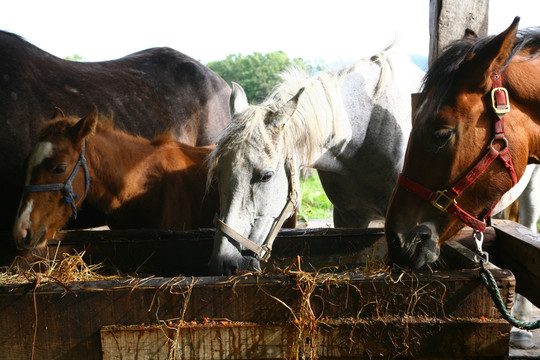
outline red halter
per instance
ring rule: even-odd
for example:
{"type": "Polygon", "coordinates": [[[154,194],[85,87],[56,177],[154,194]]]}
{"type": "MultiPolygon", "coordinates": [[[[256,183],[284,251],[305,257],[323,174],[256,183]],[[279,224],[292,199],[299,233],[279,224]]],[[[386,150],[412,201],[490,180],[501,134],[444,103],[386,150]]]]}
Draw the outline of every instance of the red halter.
{"type": "Polygon", "coordinates": [[[505,136],[504,131],[504,115],[510,111],[510,105],[507,90],[502,87],[502,81],[500,72],[491,74],[492,86],[491,96],[493,108],[497,116],[494,123],[494,130],[495,134],[489,145],[489,150],[467,174],[460,179],[449,189],[433,191],[407,178],[402,174],[400,174],[396,183],[403,188],[414,193],[419,196],[430,201],[434,207],[443,212],[447,212],[475,230],[483,232],[486,227],[486,220],[490,216],[497,202],[492,205],[490,209],[484,216],[480,215],[477,217],[472,216],[457,205],[456,198],[481,175],[496,158],[500,158],[507,170],[512,180],[513,186],[517,183],[517,177],[508,147],[508,141],[505,136]],[[504,143],[504,147],[499,151],[493,148],[493,142],[501,139],[504,143]]]}

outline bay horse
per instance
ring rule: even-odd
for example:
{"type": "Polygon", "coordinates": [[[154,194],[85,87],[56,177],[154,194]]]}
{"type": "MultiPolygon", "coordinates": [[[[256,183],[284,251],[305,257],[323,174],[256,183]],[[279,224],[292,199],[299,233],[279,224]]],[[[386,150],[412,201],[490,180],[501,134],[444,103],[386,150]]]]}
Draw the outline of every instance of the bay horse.
{"type": "Polygon", "coordinates": [[[114,229],[137,228],[156,228],[181,230],[212,227],[212,218],[218,210],[219,201],[216,188],[211,187],[206,194],[206,182],[208,171],[206,159],[214,145],[197,147],[178,142],[164,135],[151,140],[131,135],[113,127],[109,122],[99,121],[95,106],[85,118],[66,117],[61,112],[42,129],[37,143],[29,156],[24,190],[13,229],[13,234],[18,249],[29,249],[44,246],[67,221],[71,216],[75,216],[83,201],[89,202],[106,214],[108,226],[114,229]]]}
{"type": "Polygon", "coordinates": [[[76,62],[58,58],[36,47],[15,34],[0,31],[0,129],[0,223],[0,229],[7,230],[12,226],[24,180],[24,161],[35,144],[39,130],[53,115],[55,107],[63,109],[66,113],[82,117],[88,113],[94,103],[102,114],[112,117],[118,129],[150,139],[168,130],[175,140],[191,145],[214,145],[217,136],[230,120],[228,104],[231,88],[222,78],[201,63],[182,53],[167,47],[147,49],[116,60],[97,62],[76,62]]]}
{"type": "Polygon", "coordinates": [[[398,180],[386,217],[385,229],[390,257],[399,265],[417,268],[438,260],[440,245],[450,239],[458,230],[467,225],[480,233],[484,230],[487,220],[498,203],[499,209],[507,206],[506,199],[499,201],[517,182],[525,172],[528,164],[540,164],[540,30],[526,29],[518,32],[519,17],[516,17],[511,25],[497,36],[459,41],[446,49],[430,68],[426,76],[408,145],[403,171],[398,180]]]}
{"type": "Polygon", "coordinates": [[[317,169],[326,194],[334,206],[334,222],[336,227],[366,227],[371,220],[383,219],[402,161],[411,124],[411,94],[418,91],[424,73],[407,57],[388,50],[339,71],[321,73],[311,79],[303,70],[291,69],[283,75],[283,81],[265,101],[258,105],[249,105],[243,89],[234,83],[231,98],[232,121],[220,136],[210,158],[211,173],[217,178],[220,197],[220,214],[215,223],[217,228],[210,263],[210,271],[215,274],[229,274],[251,267],[259,270],[259,261],[270,255],[271,241],[281,226],[283,219],[297,206],[299,167],[312,167],[317,169]]]}

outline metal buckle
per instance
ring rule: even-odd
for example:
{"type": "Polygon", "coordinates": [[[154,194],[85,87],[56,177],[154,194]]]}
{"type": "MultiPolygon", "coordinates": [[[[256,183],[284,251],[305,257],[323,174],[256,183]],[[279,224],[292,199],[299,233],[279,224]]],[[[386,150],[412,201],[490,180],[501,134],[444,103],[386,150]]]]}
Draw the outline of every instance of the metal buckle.
{"type": "Polygon", "coordinates": [[[496,114],[500,117],[504,116],[506,114],[510,111],[510,104],[508,92],[506,88],[502,87],[496,87],[498,88],[493,88],[491,92],[492,106],[496,114]],[[502,91],[505,95],[506,100],[506,104],[503,104],[497,105],[495,98],[495,93],[498,91],[502,91]]]}
{"type": "Polygon", "coordinates": [[[264,252],[264,254],[262,257],[259,253],[260,260],[264,262],[267,262],[271,255],[271,251],[269,247],[266,245],[262,245],[261,247],[264,252]]]}
{"type": "Polygon", "coordinates": [[[456,200],[446,195],[447,190],[439,190],[435,192],[438,194],[437,196],[431,203],[434,207],[443,212],[447,212],[447,209],[454,204],[458,205],[457,204],[456,200]],[[443,198],[448,202],[445,204],[440,204],[439,201],[442,197],[443,198]]]}

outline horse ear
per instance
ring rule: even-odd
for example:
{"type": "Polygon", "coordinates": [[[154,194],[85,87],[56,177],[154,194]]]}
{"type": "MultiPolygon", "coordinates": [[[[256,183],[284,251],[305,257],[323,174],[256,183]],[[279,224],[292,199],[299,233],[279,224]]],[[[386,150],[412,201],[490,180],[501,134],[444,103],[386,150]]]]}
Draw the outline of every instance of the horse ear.
{"type": "Polygon", "coordinates": [[[65,118],[65,115],[62,109],[58,107],[55,107],[54,112],[54,113],[51,119],[54,120],[58,120],[62,118],[65,118]]]}
{"type": "Polygon", "coordinates": [[[88,115],[77,122],[71,129],[72,132],[76,139],[81,140],[86,138],[94,133],[97,125],[98,117],[97,107],[94,104],[88,115]]]}
{"type": "Polygon", "coordinates": [[[470,62],[471,69],[479,75],[484,77],[486,84],[492,84],[488,82],[492,72],[500,71],[507,61],[512,50],[516,39],[520,17],[515,17],[515,18],[511,25],[504,31],[492,39],[476,53],[470,62]]]}
{"type": "Polygon", "coordinates": [[[247,96],[243,88],[238,84],[232,81],[232,90],[229,102],[231,116],[239,112],[248,107],[248,103],[247,96]]]}
{"type": "Polygon", "coordinates": [[[265,122],[267,126],[276,128],[281,129],[285,125],[286,121],[292,117],[297,108],[299,96],[304,92],[305,88],[303,86],[291,99],[276,112],[265,122]]]}

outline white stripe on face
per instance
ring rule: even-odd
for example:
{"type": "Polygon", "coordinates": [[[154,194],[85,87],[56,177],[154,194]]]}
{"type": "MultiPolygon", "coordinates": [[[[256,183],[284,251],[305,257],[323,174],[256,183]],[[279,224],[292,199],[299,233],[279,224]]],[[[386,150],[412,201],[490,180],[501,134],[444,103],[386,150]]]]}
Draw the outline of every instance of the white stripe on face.
{"type": "MultiPolygon", "coordinates": [[[[13,234],[16,239],[21,238],[25,238],[27,234],[28,229],[31,223],[30,220],[30,215],[33,209],[33,200],[29,200],[31,201],[27,202],[23,212],[19,216],[16,220],[14,225],[13,234]]],[[[19,211],[20,211],[22,204],[21,200],[21,205],[19,211]]]]}
{"type": "Polygon", "coordinates": [[[32,170],[37,166],[41,164],[45,159],[50,158],[53,154],[55,145],[50,142],[38,142],[29,157],[28,164],[27,172],[25,182],[26,187],[30,183],[32,170]]]}

